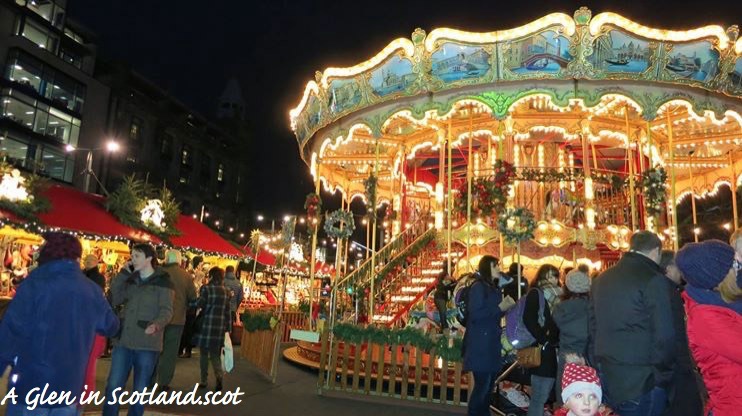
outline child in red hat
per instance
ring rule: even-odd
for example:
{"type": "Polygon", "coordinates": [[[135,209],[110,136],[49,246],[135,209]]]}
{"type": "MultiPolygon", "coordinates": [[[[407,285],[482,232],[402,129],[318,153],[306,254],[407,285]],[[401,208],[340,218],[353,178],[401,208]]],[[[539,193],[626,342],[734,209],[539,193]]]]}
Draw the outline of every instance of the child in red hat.
{"type": "Polygon", "coordinates": [[[555,412],[553,416],[604,416],[600,411],[600,407],[602,400],[602,391],[601,384],[595,369],[585,365],[579,357],[572,358],[568,356],[562,379],[562,390],[561,394],[564,406],[555,412]]]}

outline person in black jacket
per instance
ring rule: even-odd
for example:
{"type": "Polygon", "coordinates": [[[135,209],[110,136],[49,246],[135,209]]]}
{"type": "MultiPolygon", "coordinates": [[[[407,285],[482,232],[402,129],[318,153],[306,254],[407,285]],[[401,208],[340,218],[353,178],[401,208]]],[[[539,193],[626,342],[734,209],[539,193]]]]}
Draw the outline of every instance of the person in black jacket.
{"type": "Polygon", "coordinates": [[[441,330],[446,331],[450,329],[447,321],[447,304],[450,298],[450,294],[456,286],[456,282],[450,277],[445,269],[439,274],[434,293],[434,302],[439,315],[441,330]]]}
{"type": "Polygon", "coordinates": [[[606,400],[618,415],[625,416],[650,416],[661,415],[666,407],[667,389],[672,379],[672,370],[675,360],[675,336],[670,298],[667,282],[658,264],[661,251],[661,241],[657,235],[649,231],[639,231],[630,238],[630,250],[612,267],[605,271],[595,279],[591,288],[589,315],[590,340],[589,353],[601,376],[606,400]]]}
{"type": "Polygon", "coordinates": [[[544,264],[538,270],[532,288],[528,291],[523,316],[523,323],[541,348],[541,366],[531,369],[531,385],[532,391],[527,416],[543,416],[545,405],[548,401],[555,384],[557,368],[557,355],[556,350],[559,339],[558,329],[552,318],[549,305],[544,296],[543,288],[547,286],[553,286],[557,284],[559,276],[559,271],[554,265],[544,264]]]}
{"type": "Polygon", "coordinates": [[[98,266],[99,262],[98,258],[95,255],[91,254],[85,257],[84,262],[84,268],[85,266],[84,274],[95,283],[105,292],[106,283],[105,278],[101,273],[98,266]]]}
{"type": "Polygon", "coordinates": [[[523,266],[516,262],[512,262],[508,268],[508,272],[505,276],[506,278],[501,281],[501,287],[504,297],[508,296],[517,301],[521,296],[525,296],[528,291],[528,282],[525,277],[523,266]],[[518,289],[519,284],[518,273],[520,269],[520,284],[521,292],[519,296],[518,289]]]}
{"type": "Polygon", "coordinates": [[[668,391],[669,405],[664,414],[668,416],[695,416],[703,414],[704,406],[701,391],[702,382],[697,372],[691,355],[685,321],[685,314],[683,301],[681,295],[683,288],[682,274],[675,264],[675,253],[670,250],[663,250],[661,254],[660,267],[664,270],[670,293],[670,298],[673,322],[676,338],[676,360],[673,370],[673,379],[668,391]]]}

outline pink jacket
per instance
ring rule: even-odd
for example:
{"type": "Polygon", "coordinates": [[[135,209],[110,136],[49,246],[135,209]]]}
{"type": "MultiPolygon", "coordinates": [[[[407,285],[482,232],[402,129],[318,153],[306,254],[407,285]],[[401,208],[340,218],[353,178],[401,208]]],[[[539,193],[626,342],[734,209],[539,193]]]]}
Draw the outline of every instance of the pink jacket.
{"type": "Polygon", "coordinates": [[[742,408],[742,344],[742,317],[733,310],[718,306],[700,304],[694,301],[687,293],[683,293],[687,318],[687,329],[689,342],[693,357],[700,368],[705,384],[710,396],[706,411],[713,411],[713,416],[730,416],[739,415],[742,408]]]}

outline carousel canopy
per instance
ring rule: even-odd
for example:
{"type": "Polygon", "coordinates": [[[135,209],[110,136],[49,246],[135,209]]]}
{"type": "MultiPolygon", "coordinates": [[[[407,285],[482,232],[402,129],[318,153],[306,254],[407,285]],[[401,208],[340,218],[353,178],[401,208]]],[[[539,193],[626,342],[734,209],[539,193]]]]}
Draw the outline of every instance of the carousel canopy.
{"type": "Polygon", "coordinates": [[[48,198],[51,206],[49,211],[38,215],[41,222],[48,226],[108,237],[128,239],[134,241],[158,244],[163,243],[160,239],[146,232],[129,227],[120,223],[113,214],[105,210],[105,198],[99,195],[86,193],[72,188],[54,185],[44,191],[44,196],[48,198]]]}
{"type": "Polygon", "coordinates": [[[170,240],[174,246],[184,248],[193,248],[208,252],[214,252],[232,256],[242,256],[241,252],[205,225],[189,216],[181,214],[175,226],[182,234],[179,236],[173,236],[170,240]]]}

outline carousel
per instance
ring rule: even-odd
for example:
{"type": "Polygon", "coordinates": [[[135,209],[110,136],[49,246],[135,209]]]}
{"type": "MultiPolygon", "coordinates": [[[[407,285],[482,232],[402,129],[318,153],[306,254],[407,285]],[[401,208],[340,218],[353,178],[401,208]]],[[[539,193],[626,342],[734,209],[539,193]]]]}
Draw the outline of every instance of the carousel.
{"type": "Polygon", "coordinates": [[[335,281],[340,304],[345,292],[363,288],[370,322],[393,324],[410,312],[444,267],[456,275],[470,271],[483,253],[498,256],[506,267],[515,260],[524,266],[527,277],[543,262],[562,268],[586,264],[595,272],[613,264],[627,248],[631,233],[644,228],[657,232],[668,248],[677,249],[680,237],[677,207],[685,198],[691,199],[693,229],[697,236],[696,200],[730,187],[733,208],[726,229],[738,229],[736,190],[742,182],[742,99],[742,45],[738,27],[706,26],[680,32],[648,27],[613,13],[593,14],[585,7],[572,14],[553,13],[517,28],[478,33],[446,28],[413,31],[411,38],[397,38],[369,60],[347,68],[328,67],[307,84],[296,106],[289,113],[301,156],[314,177],[316,189],[342,193],[346,211],[355,198],[374,208],[388,203],[388,217],[368,216],[373,228],[380,221],[388,222],[389,237],[366,263],[335,281]],[[430,233],[435,233],[435,241],[416,250],[405,251],[430,233]],[[408,255],[403,263],[384,269],[402,252],[408,255]],[[385,255],[385,249],[401,238],[404,244],[385,255]]]}

